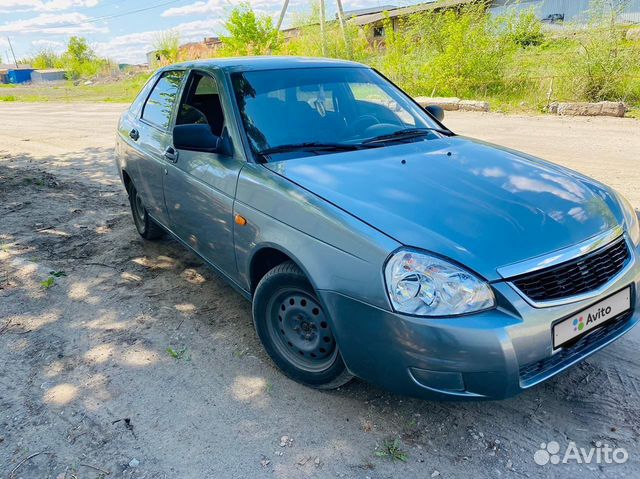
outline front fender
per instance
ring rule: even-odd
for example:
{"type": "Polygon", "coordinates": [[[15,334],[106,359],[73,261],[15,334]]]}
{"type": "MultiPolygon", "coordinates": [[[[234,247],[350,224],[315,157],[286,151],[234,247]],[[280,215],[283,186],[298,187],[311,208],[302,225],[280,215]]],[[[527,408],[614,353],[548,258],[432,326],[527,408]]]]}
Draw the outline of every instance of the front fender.
{"type": "Polygon", "coordinates": [[[243,226],[234,225],[234,237],[240,281],[250,290],[250,268],[252,259],[257,252],[266,247],[274,248],[286,254],[301,267],[316,290],[336,291],[384,309],[390,309],[384,286],[383,265],[389,253],[400,246],[397,242],[331,204],[260,165],[246,164],[241,173],[238,182],[234,212],[246,218],[247,224],[243,226]]]}

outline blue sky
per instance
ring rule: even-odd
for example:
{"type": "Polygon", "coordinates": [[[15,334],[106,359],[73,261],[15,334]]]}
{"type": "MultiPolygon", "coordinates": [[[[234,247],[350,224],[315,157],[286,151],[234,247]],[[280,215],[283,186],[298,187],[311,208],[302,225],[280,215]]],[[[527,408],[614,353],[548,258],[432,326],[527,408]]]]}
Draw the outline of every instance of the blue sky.
{"type": "MultiPolygon", "coordinates": [[[[145,62],[145,52],[150,50],[154,39],[160,31],[174,29],[180,33],[183,42],[200,40],[206,36],[215,36],[224,33],[223,20],[233,6],[239,4],[238,0],[20,0],[0,0],[0,56],[3,62],[8,62],[9,47],[6,36],[10,37],[17,57],[25,57],[43,48],[61,51],[69,37],[75,35],[84,36],[98,53],[119,62],[140,63],[145,62]]],[[[345,10],[382,5],[405,5],[419,3],[419,0],[342,0],[345,10]]],[[[277,17],[284,0],[249,0],[255,10],[277,17]]],[[[309,8],[310,0],[291,0],[289,13],[302,12],[309,8]]],[[[335,6],[330,0],[326,0],[328,16],[334,15],[335,6]]]]}

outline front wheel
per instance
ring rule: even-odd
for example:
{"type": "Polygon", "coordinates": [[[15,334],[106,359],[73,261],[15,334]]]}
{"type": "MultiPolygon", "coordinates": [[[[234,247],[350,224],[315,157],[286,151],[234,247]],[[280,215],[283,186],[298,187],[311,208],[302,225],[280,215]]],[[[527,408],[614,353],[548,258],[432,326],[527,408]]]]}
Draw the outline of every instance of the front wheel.
{"type": "Polygon", "coordinates": [[[289,261],[275,267],[264,276],[256,288],[253,305],[253,316],[256,329],[262,343],[272,360],[288,377],[304,385],[320,389],[332,389],[342,386],[352,379],[343,361],[328,318],[304,273],[293,262],[289,261]]]}

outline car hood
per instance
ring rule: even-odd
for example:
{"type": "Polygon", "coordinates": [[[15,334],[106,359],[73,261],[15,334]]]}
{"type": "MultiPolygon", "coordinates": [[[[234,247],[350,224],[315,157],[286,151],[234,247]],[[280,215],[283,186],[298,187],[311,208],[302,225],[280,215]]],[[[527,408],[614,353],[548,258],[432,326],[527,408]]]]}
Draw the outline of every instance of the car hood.
{"type": "Polygon", "coordinates": [[[265,164],[267,168],[321,197],[405,245],[423,249],[448,257],[470,268],[490,280],[499,279],[496,268],[545,254],[580,242],[623,223],[621,211],[611,191],[595,181],[574,172],[521,153],[463,137],[441,139],[406,143],[380,148],[293,159],[265,164]]]}

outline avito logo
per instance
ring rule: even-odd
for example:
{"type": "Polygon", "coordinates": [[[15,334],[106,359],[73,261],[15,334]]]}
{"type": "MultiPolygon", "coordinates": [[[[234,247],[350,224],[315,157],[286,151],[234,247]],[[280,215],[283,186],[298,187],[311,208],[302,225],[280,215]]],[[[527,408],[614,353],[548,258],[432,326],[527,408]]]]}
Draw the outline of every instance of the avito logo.
{"type": "Polygon", "coordinates": [[[588,325],[597,321],[603,319],[611,313],[612,309],[609,305],[608,307],[599,308],[595,313],[589,313],[586,319],[582,316],[573,320],[574,331],[582,331],[586,325],[588,325]]]}

